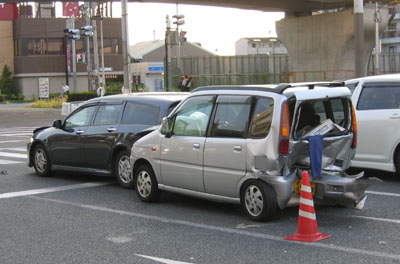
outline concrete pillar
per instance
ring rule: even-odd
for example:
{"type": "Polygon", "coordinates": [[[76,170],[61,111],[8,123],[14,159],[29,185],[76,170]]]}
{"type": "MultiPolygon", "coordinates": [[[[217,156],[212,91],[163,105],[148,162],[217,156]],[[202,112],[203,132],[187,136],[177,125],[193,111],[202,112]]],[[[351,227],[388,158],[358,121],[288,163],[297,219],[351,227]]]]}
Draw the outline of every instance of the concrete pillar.
{"type": "MultiPolygon", "coordinates": [[[[292,67],[292,72],[303,72],[296,75],[296,81],[308,81],[350,79],[356,77],[355,68],[355,19],[353,9],[346,9],[339,12],[335,12],[310,16],[296,17],[289,17],[276,22],[276,29],[278,37],[287,48],[292,67]]],[[[364,29],[364,49],[360,56],[362,75],[366,75],[368,59],[375,42],[374,37],[375,28],[374,15],[375,9],[373,5],[365,6],[363,19],[364,29]]],[[[387,9],[382,9],[382,21],[379,28],[383,30],[387,25],[389,17],[387,9]]]]}

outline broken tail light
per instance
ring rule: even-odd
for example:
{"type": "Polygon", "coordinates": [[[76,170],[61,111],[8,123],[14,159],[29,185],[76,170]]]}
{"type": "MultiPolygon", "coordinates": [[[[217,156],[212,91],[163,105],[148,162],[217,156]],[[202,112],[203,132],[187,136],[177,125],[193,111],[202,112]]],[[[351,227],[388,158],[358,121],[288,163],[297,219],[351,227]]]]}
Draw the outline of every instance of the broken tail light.
{"type": "Polygon", "coordinates": [[[286,101],[283,105],[281,120],[280,134],[279,151],[282,154],[288,154],[289,150],[289,143],[290,123],[290,119],[288,103],[286,101]]]}
{"type": "Polygon", "coordinates": [[[353,104],[352,105],[352,119],[353,133],[352,148],[356,148],[357,146],[357,124],[355,110],[353,104]]]}

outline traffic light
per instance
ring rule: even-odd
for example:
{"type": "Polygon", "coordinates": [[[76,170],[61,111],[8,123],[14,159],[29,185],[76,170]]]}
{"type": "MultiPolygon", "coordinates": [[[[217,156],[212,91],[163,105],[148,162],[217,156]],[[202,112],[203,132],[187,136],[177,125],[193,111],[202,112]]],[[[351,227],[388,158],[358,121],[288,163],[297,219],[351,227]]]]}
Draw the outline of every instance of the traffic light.
{"type": "Polygon", "coordinates": [[[180,43],[186,42],[187,41],[186,34],[188,32],[184,31],[181,31],[180,34],[180,43]]]}
{"type": "Polygon", "coordinates": [[[92,32],[93,27],[89,25],[85,25],[87,26],[82,26],[80,29],[80,34],[84,37],[89,37],[93,36],[93,30],[92,32]]]}
{"type": "Polygon", "coordinates": [[[183,21],[184,15],[175,15],[172,17],[176,19],[176,21],[172,23],[178,25],[176,26],[180,26],[186,23],[185,22],[184,19],[183,21]]]}
{"type": "Polygon", "coordinates": [[[69,39],[78,40],[80,39],[80,30],[78,29],[64,29],[64,33],[68,34],[68,37],[69,39]]]}
{"type": "Polygon", "coordinates": [[[86,58],[84,53],[79,53],[76,55],[77,59],[77,63],[86,63],[86,58]]]}

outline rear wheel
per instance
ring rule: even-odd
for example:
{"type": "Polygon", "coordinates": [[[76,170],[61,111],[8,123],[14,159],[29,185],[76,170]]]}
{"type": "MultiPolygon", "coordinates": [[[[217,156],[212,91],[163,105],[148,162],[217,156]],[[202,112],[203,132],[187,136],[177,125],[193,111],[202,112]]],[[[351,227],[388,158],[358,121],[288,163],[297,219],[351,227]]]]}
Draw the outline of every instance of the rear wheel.
{"type": "Polygon", "coordinates": [[[125,188],[132,188],[134,187],[134,183],[130,164],[130,156],[128,151],[125,150],[120,152],[117,156],[115,160],[115,165],[114,172],[117,179],[120,185],[125,188]]]}
{"type": "Polygon", "coordinates": [[[151,167],[147,164],[144,164],[139,166],[139,167],[136,171],[134,179],[135,185],[136,193],[140,200],[146,202],[152,202],[156,201],[159,197],[160,195],[160,191],[158,188],[158,184],[153,171],[151,167]]]}
{"type": "Polygon", "coordinates": [[[277,209],[276,196],[274,190],[267,184],[261,181],[253,180],[248,180],[244,185],[241,192],[241,203],[242,207],[246,214],[249,219],[256,221],[265,221],[273,219],[276,213],[277,209]]]}
{"type": "Polygon", "coordinates": [[[395,165],[397,172],[398,175],[400,175],[400,149],[397,154],[397,156],[395,160],[395,165]]]}
{"type": "Polygon", "coordinates": [[[33,155],[33,165],[36,172],[38,176],[45,177],[49,177],[54,175],[54,173],[51,169],[51,164],[46,150],[43,145],[38,145],[34,148],[33,155]]]}

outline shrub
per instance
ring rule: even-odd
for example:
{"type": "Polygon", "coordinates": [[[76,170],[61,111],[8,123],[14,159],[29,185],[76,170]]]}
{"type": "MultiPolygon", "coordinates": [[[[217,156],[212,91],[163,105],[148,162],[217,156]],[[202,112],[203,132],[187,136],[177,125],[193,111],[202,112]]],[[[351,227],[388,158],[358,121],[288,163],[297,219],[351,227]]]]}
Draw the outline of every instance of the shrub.
{"type": "Polygon", "coordinates": [[[13,94],[17,94],[17,89],[12,77],[12,72],[7,65],[4,65],[2,73],[0,80],[0,90],[2,94],[10,95],[13,94]]]}
{"type": "Polygon", "coordinates": [[[62,107],[62,103],[66,101],[66,98],[54,97],[55,98],[44,99],[40,99],[30,104],[30,107],[37,108],[60,108],[62,107]]]}
{"type": "Polygon", "coordinates": [[[96,91],[90,91],[86,92],[79,92],[69,93],[67,98],[67,102],[80,101],[84,101],[97,97],[97,95],[96,91]]]}

